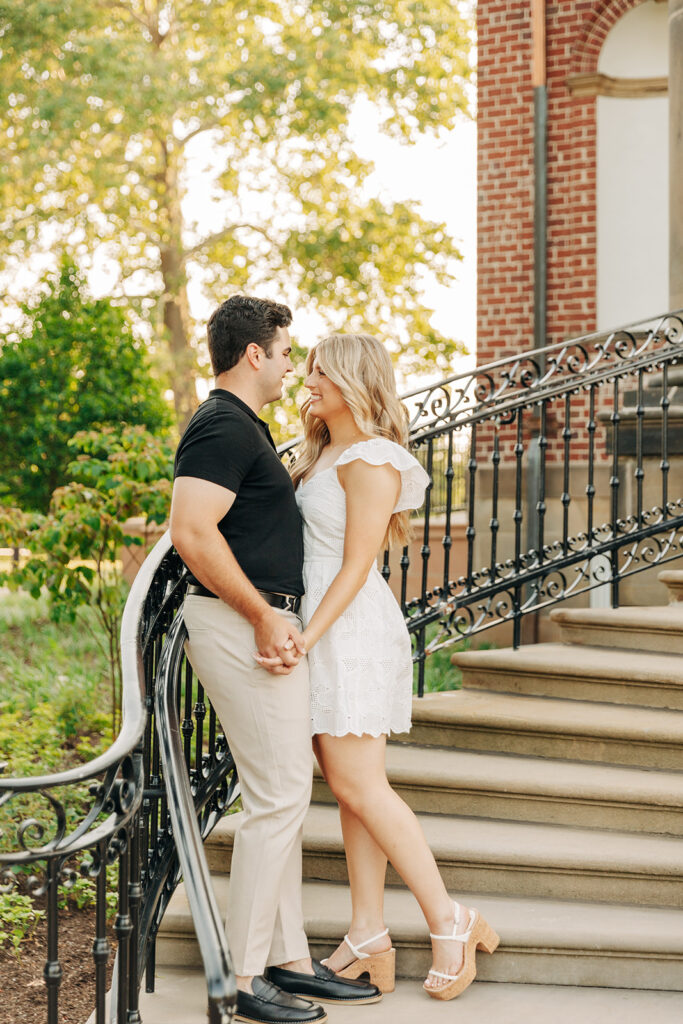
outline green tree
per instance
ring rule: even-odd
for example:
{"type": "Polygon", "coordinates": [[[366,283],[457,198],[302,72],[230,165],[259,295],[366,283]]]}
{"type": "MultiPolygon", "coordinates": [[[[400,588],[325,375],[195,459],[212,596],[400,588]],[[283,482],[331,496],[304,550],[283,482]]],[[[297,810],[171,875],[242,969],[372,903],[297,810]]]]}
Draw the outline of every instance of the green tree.
{"type": "MultiPolygon", "coordinates": [[[[103,643],[109,664],[114,734],[118,728],[121,696],[120,629],[126,590],[119,558],[122,546],[143,544],[141,536],[129,533],[126,523],[133,517],[144,517],[146,523],[162,524],[168,515],[172,483],[173,448],[168,440],[161,439],[137,425],[121,428],[107,427],[100,431],[81,431],[70,442],[69,483],[55,491],[47,516],[0,506],[0,544],[19,543],[29,554],[19,565],[0,575],[0,584],[28,591],[36,599],[45,591],[49,597],[51,614],[58,621],[76,621],[83,606],[92,607],[102,629],[103,643]]],[[[81,626],[88,628],[87,619],[80,617],[81,626]]]]}
{"type": "Polygon", "coordinates": [[[64,259],[58,272],[45,280],[43,293],[34,301],[23,306],[24,321],[16,332],[0,339],[0,498],[27,509],[46,512],[54,489],[67,481],[66,470],[72,457],[67,442],[77,431],[108,424],[142,424],[161,434],[168,434],[172,413],[161,395],[159,383],[151,376],[145,344],[137,340],[125,313],[107,300],[92,300],[86,296],[81,274],[70,260],[64,259]]]}
{"type": "Polygon", "coordinates": [[[421,294],[425,272],[447,285],[458,253],[443,224],[425,220],[414,204],[373,197],[366,182],[373,166],[353,153],[349,118],[359,97],[371,100],[382,113],[381,132],[409,143],[422,133],[449,128],[467,104],[464,91],[472,33],[462,0],[182,0],[0,0],[0,150],[0,194],[6,267],[42,247],[44,223],[91,248],[97,239],[119,267],[120,294],[137,297],[141,311],[158,322],[170,345],[169,365],[178,419],[182,426],[195,406],[193,334],[187,302],[188,276],[200,272],[208,295],[216,301],[239,289],[275,296],[300,295],[299,304],[318,311],[331,326],[370,327],[389,335],[421,365],[445,365],[459,345],[433,329],[421,294]],[[221,169],[205,177],[205,194],[213,201],[210,227],[190,221],[184,205],[192,156],[203,138],[221,169]]]}

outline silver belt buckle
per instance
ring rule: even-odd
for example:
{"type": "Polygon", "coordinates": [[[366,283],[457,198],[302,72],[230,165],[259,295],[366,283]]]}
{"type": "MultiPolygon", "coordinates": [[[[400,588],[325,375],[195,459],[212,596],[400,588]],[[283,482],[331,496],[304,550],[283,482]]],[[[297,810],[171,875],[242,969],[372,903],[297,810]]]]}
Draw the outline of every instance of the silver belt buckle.
{"type": "Polygon", "coordinates": [[[282,595],[285,599],[284,610],[287,610],[294,613],[294,608],[295,598],[291,595],[282,595]]]}

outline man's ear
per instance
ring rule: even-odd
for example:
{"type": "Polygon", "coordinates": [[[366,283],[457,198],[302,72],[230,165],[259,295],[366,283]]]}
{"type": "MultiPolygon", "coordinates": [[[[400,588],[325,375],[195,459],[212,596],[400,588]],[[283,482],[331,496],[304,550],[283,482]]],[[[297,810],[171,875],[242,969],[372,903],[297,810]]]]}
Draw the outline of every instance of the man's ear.
{"type": "Polygon", "coordinates": [[[257,343],[250,343],[245,350],[245,357],[250,365],[255,369],[259,370],[264,354],[263,350],[257,343]]]}

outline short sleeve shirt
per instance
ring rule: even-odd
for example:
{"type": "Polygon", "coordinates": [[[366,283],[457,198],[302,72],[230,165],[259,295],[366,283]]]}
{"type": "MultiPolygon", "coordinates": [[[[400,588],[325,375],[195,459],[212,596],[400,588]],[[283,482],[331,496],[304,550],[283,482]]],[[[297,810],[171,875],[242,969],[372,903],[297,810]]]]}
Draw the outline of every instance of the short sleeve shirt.
{"type": "Polygon", "coordinates": [[[290,476],[278,455],[268,427],[248,406],[232,393],[223,389],[213,389],[194,415],[183,435],[176,454],[174,477],[197,477],[233,491],[237,497],[226,515],[218,524],[218,529],[229,545],[238,563],[252,584],[260,590],[299,596],[304,592],[302,575],[303,555],[302,525],[290,476]]]}

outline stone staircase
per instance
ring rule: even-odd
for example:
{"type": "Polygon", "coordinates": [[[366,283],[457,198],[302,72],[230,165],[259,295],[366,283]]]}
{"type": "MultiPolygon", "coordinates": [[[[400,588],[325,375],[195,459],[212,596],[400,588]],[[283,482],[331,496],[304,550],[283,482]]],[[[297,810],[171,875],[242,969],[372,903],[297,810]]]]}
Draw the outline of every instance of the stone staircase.
{"type": "MultiPolygon", "coordinates": [[[[410,736],[390,745],[387,758],[389,779],[418,815],[451,892],[481,909],[501,935],[501,945],[494,957],[478,957],[478,978],[485,981],[683,992],[683,598],[683,572],[660,573],[673,598],[669,607],[553,611],[563,642],[512,650],[467,651],[453,656],[463,675],[463,691],[429,695],[414,704],[414,725],[410,736]]],[[[332,795],[318,774],[304,837],[305,914],[313,955],[323,956],[345,932],[349,917],[347,878],[339,822],[332,795]]],[[[424,977],[430,960],[427,930],[414,900],[390,869],[385,914],[397,951],[397,971],[402,978],[424,977]]],[[[199,954],[182,886],[178,888],[157,939],[157,964],[162,968],[200,966],[199,954]]],[[[225,817],[206,844],[219,904],[224,907],[233,840],[241,815],[225,817]]]]}

